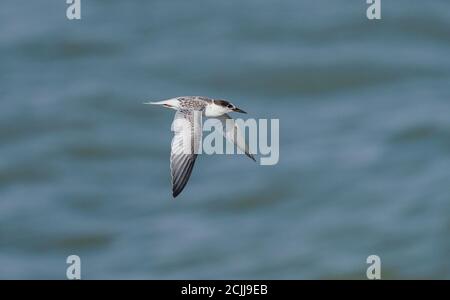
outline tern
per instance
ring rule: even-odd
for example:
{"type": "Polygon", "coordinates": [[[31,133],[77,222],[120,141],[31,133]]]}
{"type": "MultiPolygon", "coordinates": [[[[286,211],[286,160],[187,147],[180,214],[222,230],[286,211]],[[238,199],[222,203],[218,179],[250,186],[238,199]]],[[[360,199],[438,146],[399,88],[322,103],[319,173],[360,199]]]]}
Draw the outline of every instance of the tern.
{"type": "Polygon", "coordinates": [[[202,135],[202,116],[218,119],[222,124],[223,134],[227,140],[234,144],[250,158],[254,161],[256,161],[253,155],[251,154],[240,129],[228,113],[232,112],[247,113],[228,101],[220,99],[215,99],[199,96],[183,96],[155,102],[147,102],[143,104],[159,105],[176,110],[173,126],[174,135],[171,145],[170,165],[172,184],[172,194],[174,198],[180,194],[186,185],[192,172],[197,156],[197,152],[202,135]],[[178,126],[174,126],[177,121],[183,121],[190,125],[188,131],[178,126]],[[192,151],[187,151],[183,146],[183,141],[188,141],[192,151]],[[233,126],[226,126],[227,122],[233,126]]]}

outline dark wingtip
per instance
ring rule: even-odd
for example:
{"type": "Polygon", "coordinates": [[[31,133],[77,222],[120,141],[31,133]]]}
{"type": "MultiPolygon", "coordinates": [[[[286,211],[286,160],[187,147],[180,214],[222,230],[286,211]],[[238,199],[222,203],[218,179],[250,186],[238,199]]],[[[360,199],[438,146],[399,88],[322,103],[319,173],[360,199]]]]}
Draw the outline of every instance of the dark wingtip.
{"type": "Polygon", "coordinates": [[[246,153],[246,156],[250,158],[255,162],[256,162],[256,160],[252,154],[248,153],[246,153]]]}
{"type": "Polygon", "coordinates": [[[175,198],[182,192],[183,188],[178,187],[174,187],[172,190],[172,194],[173,198],[175,198]]]}

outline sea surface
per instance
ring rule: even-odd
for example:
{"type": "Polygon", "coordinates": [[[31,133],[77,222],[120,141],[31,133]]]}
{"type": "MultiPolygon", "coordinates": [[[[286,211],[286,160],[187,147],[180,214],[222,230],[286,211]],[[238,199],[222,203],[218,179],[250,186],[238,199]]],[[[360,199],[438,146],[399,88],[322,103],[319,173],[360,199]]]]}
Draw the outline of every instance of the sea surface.
{"type": "Polygon", "coordinates": [[[0,277],[4,279],[66,279],[67,257],[73,254],[81,257],[81,277],[90,279],[365,279],[368,255],[380,256],[382,279],[450,278],[450,1],[382,0],[382,20],[366,19],[366,0],[297,0],[157,1],[81,0],[81,20],[67,20],[64,0],[17,1],[3,0],[0,9],[0,277]],[[200,155],[188,186],[176,200],[171,197],[169,157],[173,111],[141,103],[185,95],[202,95],[228,100],[248,112],[247,118],[280,119],[280,161],[274,166],[260,166],[242,155],[200,155]]]}

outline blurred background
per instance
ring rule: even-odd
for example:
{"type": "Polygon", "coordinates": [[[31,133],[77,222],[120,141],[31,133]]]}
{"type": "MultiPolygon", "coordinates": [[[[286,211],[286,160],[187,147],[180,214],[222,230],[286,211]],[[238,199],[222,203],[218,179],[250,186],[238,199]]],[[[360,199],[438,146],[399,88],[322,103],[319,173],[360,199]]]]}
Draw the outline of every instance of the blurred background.
{"type": "Polygon", "coordinates": [[[81,0],[81,21],[68,21],[66,15],[67,4],[62,0],[19,1],[5,0],[0,8],[0,279],[66,278],[66,256],[73,254],[81,256],[81,279],[366,279],[366,258],[373,253],[381,257],[381,278],[450,278],[450,3],[445,0],[382,0],[382,21],[367,21],[365,0],[132,1],[81,0]],[[249,113],[248,118],[280,118],[280,162],[274,166],[259,166],[244,156],[199,156],[188,186],[176,200],[171,197],[169,157],[173,111],[142,105],[142,101],[163,99],[184,95],[200,95],[228,99],[249,113]]]}

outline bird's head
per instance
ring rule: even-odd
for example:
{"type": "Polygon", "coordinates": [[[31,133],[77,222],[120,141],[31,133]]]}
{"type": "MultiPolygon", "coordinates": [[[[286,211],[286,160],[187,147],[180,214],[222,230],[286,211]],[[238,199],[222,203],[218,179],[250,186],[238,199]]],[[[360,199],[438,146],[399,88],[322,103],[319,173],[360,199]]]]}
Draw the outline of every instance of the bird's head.
{"type": "Polygon", "coordinates": [[[220,107],[220,108],[223,112],[223,114],[231,112],[247,113],[246,112],[238,108],[233,104],[225,100],[214,100],[214,104],[215,104],[220,107]]]}

